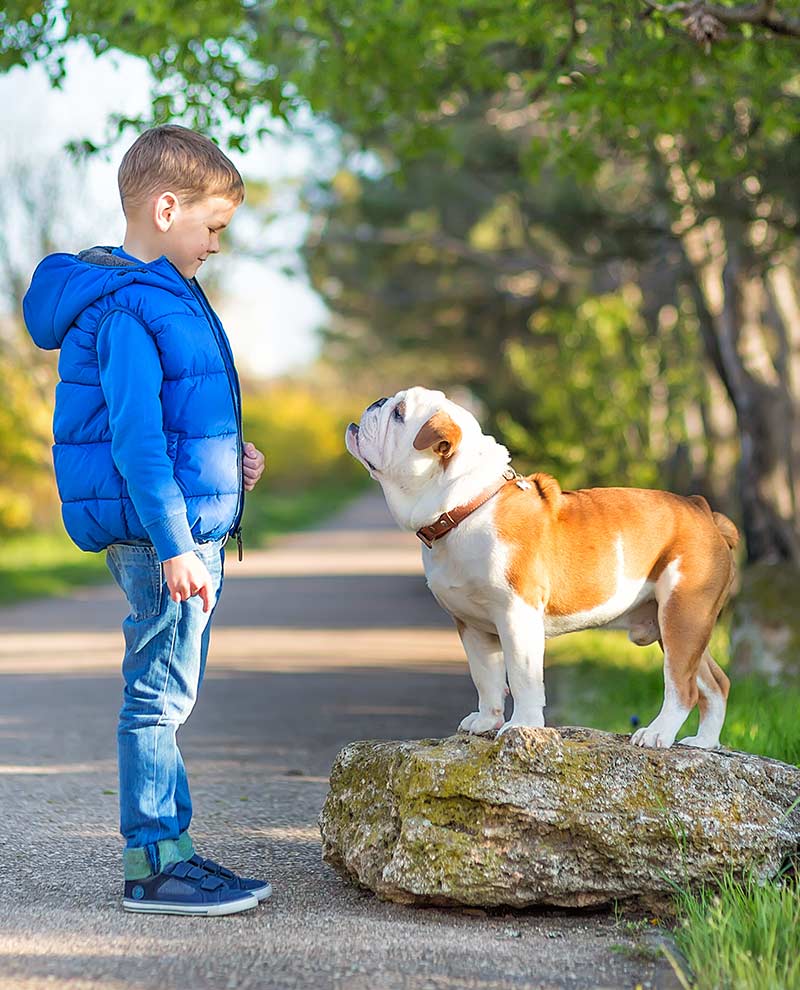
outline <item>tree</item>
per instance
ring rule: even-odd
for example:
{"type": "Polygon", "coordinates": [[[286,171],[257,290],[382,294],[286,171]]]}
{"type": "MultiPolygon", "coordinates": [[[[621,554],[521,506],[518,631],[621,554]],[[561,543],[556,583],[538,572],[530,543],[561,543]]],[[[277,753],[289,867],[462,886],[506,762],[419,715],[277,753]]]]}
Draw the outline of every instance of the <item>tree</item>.
{"type": "MultiPolygon", "coordinates": [[[[36,12],[17,0],[0,15],[0,66],[44,58],[58,81],[65,41],[82,36],[99,52],[113,46],[148,58],[156,80],[154,112],[159,120],[179,113],[202,127],[218,127],[228,118],[243,124],[254,111],[289,116],[306,100],[365,146],[387,148],[386,169],[401,169],[436,148],[442,162],[456,164],[461,154],[451,122],[478,107],[491,127],[521,134],[517,171],[523,180],[553,172],[585,184],[613,163],[640,169],[647,203],[642,220],[669,230],[683,257],[683,283],[691,293],[708,359],[724,383],[736,411],[740,437],[742,517],[750,562],[800,564],[800,325],[796,236],[800,219],[800,136],[797,2],[765,0],[749,5],[618,0],[601,6],[575,0],[490,0],[480,5],[451,0],[300,2],[278,0],[187,11],[157,4],[148,8],[149,22],[142,27],[126,3],[73,0],[65,10],[51,2],[36,12]]],[[[252,124],[256,131],[268,124],[263,117],[252,124]]]]}

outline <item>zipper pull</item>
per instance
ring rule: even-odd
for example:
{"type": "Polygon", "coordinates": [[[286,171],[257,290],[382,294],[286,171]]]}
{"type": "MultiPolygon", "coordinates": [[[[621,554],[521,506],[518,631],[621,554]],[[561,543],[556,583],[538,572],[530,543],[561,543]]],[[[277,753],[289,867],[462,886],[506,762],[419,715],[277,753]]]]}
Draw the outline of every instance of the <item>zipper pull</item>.
{"type": "Polygon", "coordinates": [[[238,553],[238,560],[241,562],[243,559],[243,549],[242,532],[241,527],[238,527],[235,534],[236,538],[238,553]]]}

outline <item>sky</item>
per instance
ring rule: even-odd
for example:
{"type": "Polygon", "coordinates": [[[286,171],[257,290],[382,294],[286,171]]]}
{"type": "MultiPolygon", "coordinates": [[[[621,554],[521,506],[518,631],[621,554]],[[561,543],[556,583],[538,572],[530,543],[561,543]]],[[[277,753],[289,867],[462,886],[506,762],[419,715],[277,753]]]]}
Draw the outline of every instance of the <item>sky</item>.
{"type": "MultiPolygon", "coordinates": [[[[61,90],[52,90],[41,67],[18,67],[0,77],[0,181],[7,178],[9,169],[19,168],[62,182],[56,229],[60,249],[72,253],[94,244],[121,244],[125,232],[115,176],[123,154],[136,135],[131,131],[102,158],[89,162],[83,175],[77,174],[63,150],[66,141],[83,138],[103,140],[107,115],[115,111],[131,115],[146,112],[149,71],[144,61],[114,51],[96,59],[85,45],[78,43],[70,48],[66,83],[61,90]]],[[[229,335],[240,370],[263,378],[299,369],[313,359],[318,351],[317,328],[326,323],[327,311],[319,296],[310,288],[296,252],[308,223],[297,204],[299,187],[312,173],[332,160],[330,147],[321,131],[319,141],[289,136],[262,139],[248,153],[228,153],[245,178],[258,178],[271,184],[270,208],[277,215],[270,224],[257,224],[241,210],[234,217],[231,229],[268,256],[262,261],[224,253],[206,262],[225,294],[216,297],[217,309],[229,335]],[[288,277],[281,269],[287,264],[298,273],[288,277]]],[[[23,271],[37,263],[24,236],[24,219],[6,193],[3,198],[10,253],[23,271]]]]}

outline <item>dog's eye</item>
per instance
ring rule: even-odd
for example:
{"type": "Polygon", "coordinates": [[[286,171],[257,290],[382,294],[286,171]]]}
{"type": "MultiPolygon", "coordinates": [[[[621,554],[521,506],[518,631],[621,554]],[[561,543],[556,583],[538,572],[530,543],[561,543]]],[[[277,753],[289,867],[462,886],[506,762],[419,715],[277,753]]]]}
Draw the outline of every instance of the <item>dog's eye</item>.
{"type": "Polygon", "coordinates": [[[392,414],[394,419],[400,422],[404,421],[403,410],[401,404],[398,404],[394,409],[392,414]]]}

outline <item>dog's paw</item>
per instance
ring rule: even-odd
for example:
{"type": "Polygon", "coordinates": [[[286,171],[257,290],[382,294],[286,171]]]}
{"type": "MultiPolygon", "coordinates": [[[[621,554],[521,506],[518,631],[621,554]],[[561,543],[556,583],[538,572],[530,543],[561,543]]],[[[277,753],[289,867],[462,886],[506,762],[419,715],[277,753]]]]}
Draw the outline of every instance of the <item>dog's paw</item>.
{"type": "Polygon", "coordinates": [[[531,728],[542,728],[545,724],[543,714],[542,715],[523,718],[518,718],[514,717],[502,724],[497,733],[497,738],[501,737],[504,733],[511,729],[516,727],[531,728]]]}
{"type": "Polygon", "coordinates": [[[458,727],[458,731],[463,732],[469,732],[474,721],[480,717],[480,713],[476,711],[471,713],[464,718],[463,718],[458,727]]]}
{"type": "Polygon", "coordinates": [[[693,736],[686,737],[678,741],[679,745],[709,750],[718,749],[720,745],[718,737],[714,739],[697,734],[693,736]]]}
{"type": "Polygon", "coordinates": [[[654,725],[641,728],[632,734],[630,742],[634,745],[646,748],[670,748],[674,740],[675,734],[665,732],[654,725]]]}
{"type": "Polygon", "coordinates": [[[459,725],[459,731],[468,732],[472,734],[480,734],[493,731],[499,728],[503,723],[503,718],[502,714],[498,715],[493,714],[483,715],[479,712],[473,712],[464,718],[459,725]]]}

